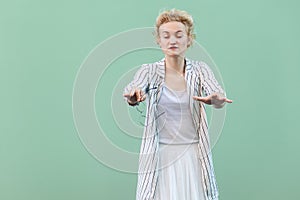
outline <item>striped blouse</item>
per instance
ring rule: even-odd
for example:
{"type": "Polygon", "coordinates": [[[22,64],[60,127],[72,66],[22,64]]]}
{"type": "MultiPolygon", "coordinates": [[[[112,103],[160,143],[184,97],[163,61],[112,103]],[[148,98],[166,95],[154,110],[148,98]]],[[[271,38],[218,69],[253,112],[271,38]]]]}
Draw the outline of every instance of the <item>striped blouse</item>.
{"type": "MultiPolygon", "coordinates": [[[[124,94],[129,93],[135,88],[141,88],[146,95],[147,93],[146,104],[147,109],[146,114],[145,125],[140,150],[138,173],[138,180],[136,194],[136,200],[153,200],[154,198],[158,177],[158,148],[159,143],[158,128],[156,123],[157,115],[157,104],[160,98],[164,83],[165,69],[165,58],[164,58],[157,62],[149,64],[144,64],[139,68],[131,82],[124,88],[124,94]]],[[[205,192],[206,200],[211,200],[218,197],[218,190],[215,177],[211,152],[208,131],[208,124],[205,109],[201,102],[193,99],[192,96],[203,96],[203,91],[205,95],[209,95],[213,93],[221,93],[225,95],[223,90],[216,80],[213,73],[206,63],[201,61],[196,61],[185,58],[185,62],[186,66],[185,71],[185,78],[192,116],[199,139],[198,145],[201,162],[203,188],[205,192]]]]}

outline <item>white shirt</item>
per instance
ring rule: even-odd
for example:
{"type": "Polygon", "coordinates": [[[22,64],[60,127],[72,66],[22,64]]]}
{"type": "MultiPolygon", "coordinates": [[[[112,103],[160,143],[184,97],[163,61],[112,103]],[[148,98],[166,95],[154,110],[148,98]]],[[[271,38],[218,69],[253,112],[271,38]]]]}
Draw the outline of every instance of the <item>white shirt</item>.
{"type": "Polygon", "coordinates": [[[193,121],[191,113],[189,107],[189,99],[188,94],[186,89],[181,91],[173,90],[165,84],[162,90],[162,94],[158,104],[157,110],[159,114],[158,121],[158,127],[159,143],[168,144],[188,144],[195,143],[199,142],[199,137],[196,131],[193,121]]]}

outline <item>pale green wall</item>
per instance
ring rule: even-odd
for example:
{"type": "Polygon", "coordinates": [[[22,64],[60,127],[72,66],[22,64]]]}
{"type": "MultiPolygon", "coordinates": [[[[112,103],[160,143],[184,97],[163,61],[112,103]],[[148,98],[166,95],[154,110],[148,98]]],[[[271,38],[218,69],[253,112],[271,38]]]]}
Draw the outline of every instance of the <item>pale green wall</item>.
{"type": "MultiPolygon", "coordinates": [[[[72,106],[72,98],[73,84],[78,70],[83,61],[93,48],[110,36],[129,29],[152,26],[160,9],[174,7],[186,10],[193,15],[196,25],[197,41],[205,47],[217,65],[224,81],[228,97],[235,101],[232,105],[227,106],[227,114],[222,134],[213,150],[215,169],[221,196],[219,200],[270,200],[296,199],[300,197],[299,182],[300,174],[299,147],[299,98],[300,50],[299,1],[293,0],[284,1],[258,0],[246,1],[236,0],[218,1],[214,0],[176,1],[115,0],[111,1],[19,1],[0,2],[0,124],[0,199],[7,200],[106,200],[134,199],[136,176],[116,171],[101,164],[89,154],[80,141],[73,121],[72,106]]],[[[153,52],[141,51],[124,58],[124,66],[130,67],[126,62],[131,63],[139,55],[138,61],[156,61],[151,57],[153,52]]],[[[138,150],[138,144],[129,140],[119,144],[138,150]]],[[[96,99],[100,98],[101,87],[98,87],[96,99]]],[[[107,118],[109,126],[114,130],[113,123],[107,118]]],[[[101,105],[99,100],[96,104],[99,112],[101,105]]],[[[118,69],[114,69],[117,76],[121,76],[118,69]]]]}

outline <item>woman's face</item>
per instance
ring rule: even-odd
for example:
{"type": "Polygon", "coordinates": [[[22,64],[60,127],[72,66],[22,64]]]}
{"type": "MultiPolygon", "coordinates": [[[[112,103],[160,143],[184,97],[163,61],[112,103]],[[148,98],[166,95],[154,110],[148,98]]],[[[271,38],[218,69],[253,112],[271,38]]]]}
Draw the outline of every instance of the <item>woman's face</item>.
{"type": "Polygon", "coordinates": [[[160,46],[165,55],[170,56],[180,56],[184,57],[184,54],[188,47],[188,45],[191,41],[192,40],[188,37],[185,25],[183,23],[175,21],[171,21],[173,22],[169,22],[162,24],[159,28],[159,34],[158,43],[160,46]]]}

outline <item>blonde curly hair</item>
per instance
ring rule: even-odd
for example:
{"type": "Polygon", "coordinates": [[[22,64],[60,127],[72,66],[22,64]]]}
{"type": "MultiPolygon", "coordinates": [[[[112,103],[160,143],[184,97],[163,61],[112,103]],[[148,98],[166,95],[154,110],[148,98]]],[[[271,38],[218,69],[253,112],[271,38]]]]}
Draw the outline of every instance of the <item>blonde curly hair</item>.
{"type": "Polygon", "coordinates": [[[197,38],[196,37],[194,33],[194,24],[192,16],[187,13],[186,11],[180,10],[173,8],[173,9],[164,11],[159,14],[156,20],[155,30],[154,34],[156,39],[157,44],[158,43],[159,37],[159,29],[161,25],[170,22],[175,21],[180,22],[184,24],[186,28],[188,37],[192,40],[188,46],[188,47],[192,45],[193,39],[197,38]]]}

